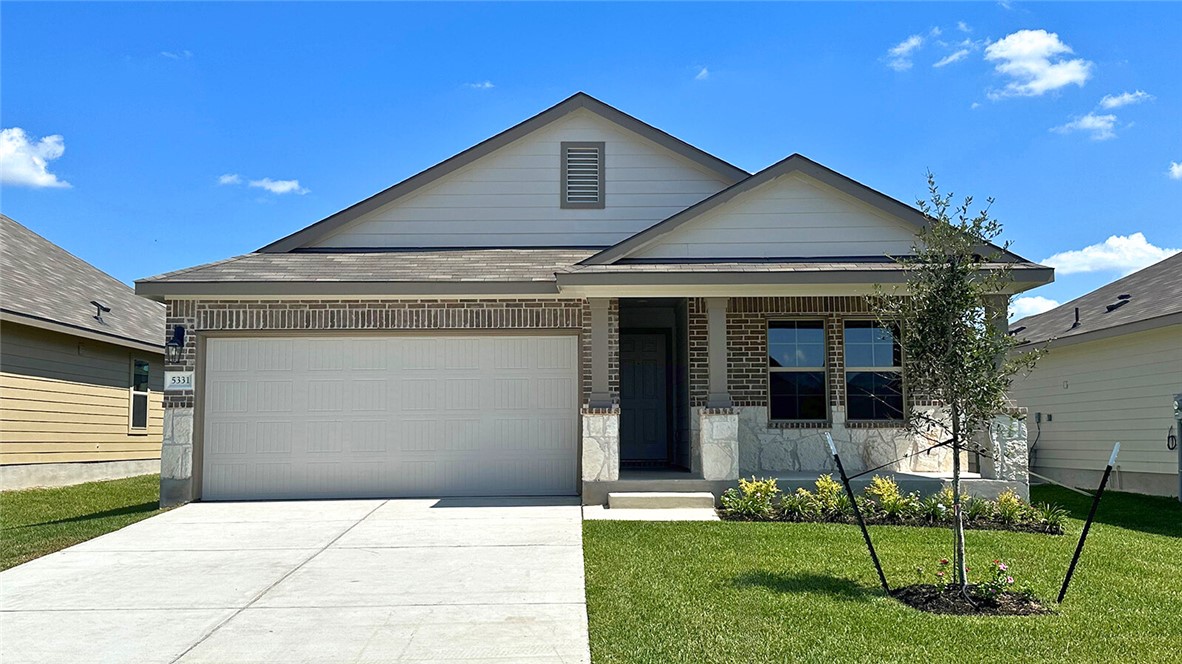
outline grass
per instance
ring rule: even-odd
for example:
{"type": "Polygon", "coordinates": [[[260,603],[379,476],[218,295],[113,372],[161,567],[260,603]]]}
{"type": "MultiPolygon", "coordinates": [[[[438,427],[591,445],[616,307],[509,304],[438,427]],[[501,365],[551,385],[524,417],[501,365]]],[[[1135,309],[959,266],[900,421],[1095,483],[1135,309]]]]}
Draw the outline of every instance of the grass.
{"type": "MultiPolygon", "coordinates": [[[[592,657],[596,664],[627,662],[939,662],[1071,661],[1182,662],[1182,508],[1176,500],[1107,492],[1065,601],[1051,617],[970,617],[929,615],[904,606],[883,594],[856,526],[838,524],[586,521],[583,526],[592,657]]],[[[1028,582],[1039,597],[1053,604],[1091,500],[1055,487],[1035,487],[1033,500],[1058,502],[1072,513],[1064,536],[992,531],[966,532],[970,567],[981,570],[996,557],[1009,563],[1019,583],[1028,582]]],[[[897,586],[916,583],[916,565],[930,570],[951,551],[951,532],[943,529],[874,525],[870,530],[890,583],[897,586]]]]}
{"type": "Polygon", "coordinates": [[[0,492],[0,570],[5,569],[115,530],[159,513],[159,475],[145,475],[117,480],[82,484],[66,487],[0,492]]]}

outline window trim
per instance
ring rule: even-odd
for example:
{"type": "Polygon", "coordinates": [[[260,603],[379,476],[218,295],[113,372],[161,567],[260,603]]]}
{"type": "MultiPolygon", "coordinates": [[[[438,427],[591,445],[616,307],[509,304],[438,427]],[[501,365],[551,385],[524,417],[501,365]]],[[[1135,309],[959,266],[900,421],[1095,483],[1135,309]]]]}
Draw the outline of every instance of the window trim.
{"type": "Polygon", "coordinates": [[[604,209],[606,196],[606,165],[605,141],[562,141],[560,145],[560,192],[560,209],[604,209]],[[570,148],[596,148],[599,154],[598,175],[599,193],[597,202],[570,202],[567,197],[568,174],[567,165],[567,153],[570,148]]]}
{"type": "Polygon", "coordinates": [[[895,325],[897,330],[895,343],[899,345],[900,363],[897,367],[853,367],[848,365],[846,361],[848,350],[845,337],[846,323],[858,321],[881,322],[877,318],[870,316],[848,316],[841,319],[842,347],[842,386],[847,422],[874,424],[905,422],[909,402],[905,369],[907,359],[901,343],[897,339],[903,323],[896,321],[895,325]],[[849,372],[876,373],[899,373],[901,388],[901,418],[849,418],[849,376],[849,372]]]}
{"type": "Polygon", "coordinates": [[[150,415],[151,388],[147,385],[143,391],[137,391],[135,387],[135,374],[137,361],[146,364],[148,368],[149,385],[152,366],[150,360],[132,356],[130,362],[130,384],[128,388],[128,434],[133,435],[147,435],[149,427],[150,415]],[[137,397],[142,397],[144,401],[144,409],[145,415],[144,426],[138,427],[134,425],[135,402],[137,397]]]}
{"type": "Polygon", "coordinates": [[[764,328],[764,352],[763,356],[765,384],[765,394],[768,422],[772,424],[782,424],[806,426],[815,425],[828,425],[832,420],[831,389],[829,371],[829,329],[826,318],[814,316],[777,316],[766,318],[764,328]],[[771,373],[815,373],[819,371],[823,376],[823,384],[825,417],[821,419],[778,419],[772,417],[771,373]],[[818,367],[771,367],[768,359],[770,355],[770,333],[771,325],[778,322],[821,322],[823,348],[822,365],[818,367]]]}

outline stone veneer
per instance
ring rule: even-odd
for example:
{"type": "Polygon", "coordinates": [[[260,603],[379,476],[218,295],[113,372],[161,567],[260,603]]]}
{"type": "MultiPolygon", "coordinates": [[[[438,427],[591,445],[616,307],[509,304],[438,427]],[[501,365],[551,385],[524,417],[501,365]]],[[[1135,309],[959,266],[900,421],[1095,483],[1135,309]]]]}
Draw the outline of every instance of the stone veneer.
{"type": "MultiPolygon", "coordinates": [[[[225,331],[260,331],[271,332],[379,330],[404,331],[461,330],[581,330],[581,398],[585,403],[591,391],[589,305],[585,299],[492,298],[488,299],[374,299],[242,300],[167,300],[166,338],[176,324],[185,326],[187,335],[180,362],[165,366],[170,371],[194,370],[198,363],[198,336],[203,333],[225,331]]],[[[161,502],[169,506],[191,500],[195,493],[192,484],[194,457],[193,444],[195,396],[193,390],[166,393],[161,469],[161,502]]],[[[609,390],[618,400],[619,384],[618,337],[619,319],[618,300],[612,299],[609,308],[609,390]]]]}
{"type": "Polygon", "coordinates": [[[694,408],[693,424],[695,445],[691,456],[697,461],[702,480],[735,480],[740,476],[739,441],[739,414],[736,408],[704,408],[694,408]]]}
{"type": "Polygon", "coordinates": [[[581,474],[584,482],[614,481],[619,479],[620,461],[620,412],[618,407],[606,408],[594,408],[584,407],[581,412],[582,443],[581,474]]]}

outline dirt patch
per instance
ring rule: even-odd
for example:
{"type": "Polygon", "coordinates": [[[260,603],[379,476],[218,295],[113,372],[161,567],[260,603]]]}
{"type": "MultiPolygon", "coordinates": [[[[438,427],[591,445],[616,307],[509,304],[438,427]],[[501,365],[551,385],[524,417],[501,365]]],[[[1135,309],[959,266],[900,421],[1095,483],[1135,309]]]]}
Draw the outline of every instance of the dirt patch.
{"type": "MultiPolygon", "coordinates": [[[[895,589],[890,593],[896,599],[918,610],[939,614],[962,615],[1009,615],[1024,616],[1053,614],[1052,610],[1042,605],[1037,598],[1023,594],[1006,592],[996,597],[986,599],[966,598],[958,586],[941,587],[927,584],[922,584],[895,589]]],[[[969,585],[971,598],[974,586],[969,585]]]]}

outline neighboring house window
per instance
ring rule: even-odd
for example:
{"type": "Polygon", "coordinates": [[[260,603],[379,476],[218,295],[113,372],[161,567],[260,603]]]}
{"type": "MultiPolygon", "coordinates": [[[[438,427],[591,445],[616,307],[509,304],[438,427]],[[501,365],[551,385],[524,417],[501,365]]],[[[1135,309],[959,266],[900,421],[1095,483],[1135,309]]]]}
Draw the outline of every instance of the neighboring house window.
{"type": "Polygon", "coordinates": [[[823,421],[827,419],[827,400],[825,362],[826,355],[824,321],[801,320],[797,321],[768,321],[767,335],[769,396],[769,418],[774,421],[823,421]]]}
{"type": "Polygon", "coordinates": [[[876,321],[864,320],[846,320],[844,327],[844,342],[847,409],[847,420],[903,420],[903,392],[902,351],[898,341],[898,328],[893,325],[884,325],[876,321]]]}
{"type": "Polygon", "coordinates": [[[132,430],[143,430],[147,428],[149,404],[149,389],[150,365],[148,361],[138,360],[133,360],[132,383],[130,390],[130,404],[129,425],[132,430]]]}
{"type": "Polygon", "coordinates": [[[603,142],[561,142],[562,157],[561,172],[561,207],[572,209],[604,209],[604,188],[605,174],[603,142]]]}

